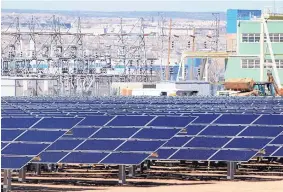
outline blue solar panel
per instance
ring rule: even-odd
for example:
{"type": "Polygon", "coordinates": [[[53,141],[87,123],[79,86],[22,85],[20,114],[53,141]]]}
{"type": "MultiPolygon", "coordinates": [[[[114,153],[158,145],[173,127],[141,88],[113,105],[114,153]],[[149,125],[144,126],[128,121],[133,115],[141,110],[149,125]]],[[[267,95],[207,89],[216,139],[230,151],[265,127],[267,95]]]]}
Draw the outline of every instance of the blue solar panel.
{"type": "Polygon", "coordinates": [[[267,146],[264,148],[265,152],[266,153],[260,155],[263,156],[268,157],[269,156],[279,148],[281,147],[275,146],[267,146]]]}
{"type": "Polygon", "coordinates": [[[78,163],[91,164],[95,164],[99,163],[102,159],[108,155],[110,153],[98,152],[100,153],[96,152],[87,153],[85,152],[73,152],[69,154],[64,158],[64,159],[59,162],[64,163],[78,163]]]}
{"type": "Polygon", "coordinates": [[[166,159],[170,157],[171,155],[177,151],[177,149],[160,149],[157,151],[158,157],[153,157],[150,159],[166,159]]]}
{"type": "Polygon", "coordinates": [[[115,149],[121,144],[125,141],[119,140],[88,140],[85,142],[76,149],[79,150],[94,150],[92,151],[99,150],[106,150],[111,151],[115,149]]]}
{"type": "Polygon", "coordinates": [[[248,115],[232,114],[225,114],[223,115],[214,122],[214,124],[250,124],[260,116],[258,115],[248,115]]]}
{"type": "Polygon", "coordinates": [[[142,163],[147,157],[148,159],[149,154],[137,153],[112,153],[105,159],[100,163],[105,164],[113,164],[134,165],[138,165],[142,163]]]}
{"type": "Polygon", "coordinates": [[[210,137],[212,138],[206,137],[197,137],[193,139],[190,142],[184,146],[186,147],[190,147],[197,148],[201,147],[208,148],[220,148],[227,143],[230,139],[231,138],[218,138],[210,137]]]}
{"type": "Polygon", "coordinates": [[[247,161],[249,160],[255,156],[257,152],[255,151],[249,151],[231,150],[221,150],[215,154],[210,160],[215,161],[236,161],[240,162],[243,161],[247,161]]]}
{"type": "Polygon", "coordinates": [[[225,148],[237,148],[254,149],[261,149],[271,141],[271,139],[261,138],[234,138],[227,146],[226,144],[225,148]]]}
{"type": "Polygon", "coordinates": [[[36,155],[38,154],[48,146],[48,144],[35,144],[17,143],[13,143],[9,145],[1,151],[2,154],[25,155],[36,155]]]}
{"type": "Polygon", "coordinates": [[[274,137],[281,133],[283,131],[283,127],[263,127],[255,126],[251,126],[249,127],[240,134],[240,136],[255,136],[270,137],[274,137]]]}
{"type": "Polygon", "coordinates": [[[274,153],[271,155],[274,157],[283,157],[283,147],[282,147],[274,153]]]}
{"type": "Polygon", "coordinates": [[[206,149],[180,149],[177,153],[173,155],[170,159],[175,160],[206,160],[216,152],[216,150],[206,149]]]}
{"type": "Polygon", "coordinates": [[[69,153],[65,152],[44,152],[40,154],[39,157],[40,157],[40,161],[37,162],[46,162],[46,163],[50,162],[54,163],[53,162],[57,163],[61,159],[69,153]]]}
{"type": "Polygon", "coordinates": [[[193,124],[209,124],[215,120],[219,115],[220,114],[194,114],[191,116],[195,116],[199,117],[197,119],[193,121],[193,124]]]}
{"type": "Polygon", "coordinates": [[[43,128],[54,129],[69,129],[73,127],[77,124],[83,119],[81,118],[44,118],[38,123],[34,126],[31,128],[38,128],[45,129],[43,128]]]}
{"type": "Polygon", "coordinates": [[[152,121],[149,125],[149,126],[164,127],[185,127],[192,121],[197,117],[178,117],[166,116],[164,117],[158,117],[152,121]]]}
{"type": "Polygon", "coordinates": [[[72,150],[81,143],[84,141],[82,140],[57,140],[57,141],[53,143],[53,144],[49,146],[47,150],[72,150]]]}
{"type": "Polygon", "coordinates": [[[283,125],[283,115],[264,115],[260,117],[254,124],[269,125],[283,125]]]}
{"type": "Polygon", "coordinates": [[[92,138],[128,138],[132,136],[133,134],[139,130],[139,128],[103,128],[93,135],[92,138]]]}
{"type": "Polygon", "coordinates": [[[104,125],[112,119],[113,119],[113,116],[87,116],[89,117],[85,117],[85,119],[81,122],[78,124],[81,126],[102,126],[104,125]]]}
{"type": "Polygon", "coordinates": [[[47,131],[29,130],[27,131],[17,139],[15,140],[18,141],[25,141],[42,142],[53,142],[64,134],[67,131],[47,131]]]}
{"type": "Polygon", "coordinates": [[[199,125],[190,125],[186,127],[187,133],[179,133],[179,135],[184,135],[182,134],[191,135],[195,135],[197,134],[205,128],[207,126],[199,125]]]}
{"type": "Polygon", "coordinates": [[[283,135],[280,135],[276,137],[271,143],[271,144],[276,145],[283,145],[283,135]]]}
{"type": "Polygon", "coordinates": [[[180,130],[181,129],[158,129],[147,128],[143,129],[133,136],[133,138],[146,139],[170,139],[172,136],[173,135],[177,134],[180,130]]]}
{"type": "Polygon", "coordinates": [[[173,137],[173,138],[168,141],[168,142],[164,144],[164,147],[181,147],[189,141],[192,137],[173,137]]]}
{"type": "Polygon", "coordinates": [[[74,128],[71,130],[72,134],[66,134],[62,137],[67,138],[87,138],[97,131],[98,130],[100,129],[98,128],[83,128],[79,127],[81,128],[74,128]]]}
{"type": "Polygon", "coordinates": [[[17,137],[25,131],[21,130],[2,130],[1,128],[1,141],[12,141],[17,137]]]}
{"type": "Polygon", "coordinates": [[[236,135],[246,127],[244,126],[209,126],[198,135],[216,136],[234,136],[236,135]]]}
{"type": "Polygon", "coordinates": [[[107,126],[144,126],[155,117],[151,116],[117,116],[116,118],[107,124],[107,126]]]}
{"type": "Polygon", "coordinates": [[[148,151],[152,152],[156,151],[159,147],[165,143],[164,141],[127,141],[127,142],[122,145],[122,146],[117,149],[117,151],[148,151]]]}
{"type": "Polygon", "coordinates": [[[1,168],[4,169],[17,169],[21,168],[31,160],[32,160],[32,157],[7,157],[1,156],[1,168]]]}
{"type": "Polygon", "coordinates": [[[1,142],[1,149],[2,149],[9,143],[5,143],[1,142]]]}
{"type": "Polygon", "coordinates": [[[37,118],[2,118],[1,121],[1,128],[28,128],[30,127],[38,121],[41,119],[37,118]]]}

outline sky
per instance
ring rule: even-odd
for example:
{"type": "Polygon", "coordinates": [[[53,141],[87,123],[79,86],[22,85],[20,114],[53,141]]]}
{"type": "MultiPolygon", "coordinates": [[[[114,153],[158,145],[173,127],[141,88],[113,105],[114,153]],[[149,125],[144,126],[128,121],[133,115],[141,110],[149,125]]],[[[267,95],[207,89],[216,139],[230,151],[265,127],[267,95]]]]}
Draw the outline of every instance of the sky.
{"type": "Polygon", "coordinates": [[[194,12],[217,11],[225,11],[230,8],[239,9],[262,9],[265,7],[275,7],[281,12],[283,12],[283,0],[264,0],[266,1],[258,0],[251,0],[247,1],[243,0],[200,0],[173,1],[159,0],[142,0],[144,1],[137,0],[125,1],[111,0],[113,1],[105,0],[100,1],[96,0],[1,0],[2,9],[24,9],[47,10],[64,10],[87,11],[175,11],[194,12]]]}

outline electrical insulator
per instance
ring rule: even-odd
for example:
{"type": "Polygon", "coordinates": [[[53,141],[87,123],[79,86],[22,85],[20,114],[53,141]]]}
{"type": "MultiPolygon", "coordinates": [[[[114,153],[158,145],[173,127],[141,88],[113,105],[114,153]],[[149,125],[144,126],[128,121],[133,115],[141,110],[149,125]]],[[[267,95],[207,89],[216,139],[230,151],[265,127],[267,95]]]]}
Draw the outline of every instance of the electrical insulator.
{"type": "Polygon", "coordinates": [[[172,50],[174,47],[174,41],[172,41],[172,50]]]}
{"type": "Polygon", "coordinates": [[[131,67],[132,65],[133,67],[133,61],[131,60],[129,62],[131,67]]]}
{"type": "Polygon", "coordinates": [[[173,74],[173,69],[174,68],[170,67],[170,74],[173,74]]]}
{"type": "Polygon", "coordinates": [[[153,61],[152,59],[150,65],[151,63],[151,67],[153,64],[153,61]]]}
{"type": "Polygon", "coordinates": [[[191,43],[192,42],[188,41],[188,48],[191,48],[191,43]]]}
{"type": "Polygon", "coordinates": [[[207,42],[205,40],[204,45],[205,50],[207,47],[207,42]]]}

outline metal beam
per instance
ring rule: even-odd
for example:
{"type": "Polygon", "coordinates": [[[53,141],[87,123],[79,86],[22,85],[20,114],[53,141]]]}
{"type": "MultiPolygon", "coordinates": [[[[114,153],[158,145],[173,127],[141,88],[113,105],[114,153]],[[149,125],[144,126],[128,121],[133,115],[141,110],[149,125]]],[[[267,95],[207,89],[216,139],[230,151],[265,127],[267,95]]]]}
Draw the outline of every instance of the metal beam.
{"type": "Polygon", "coordinates": [[[25,182],[26,180],[26,167],[23,167],[23,168],[19,170],[19,176],[18,181],[21,182],[25,182]]]}
{"type": "Polygon", "coordinates": [[[11,189],[11,170],[4,170],[4,176],[3,180],[4,178],[3,185],[3,192],[7,192],[11,191],[12,187],[11,189]]]}
{"type": "Polygon", "coordinates": [[[125,165],[119,165],[119,179],[118,183],[122,185],[126,184],[126,172],[124,171],[126,171],[125,167],[126,169],[125,165]]]}
{"type": "Polygon", "coordinates": [[[227,179],[230,180],[234,180],[234,176],[236,169],[236,162],[227,162],[227,179]]]}

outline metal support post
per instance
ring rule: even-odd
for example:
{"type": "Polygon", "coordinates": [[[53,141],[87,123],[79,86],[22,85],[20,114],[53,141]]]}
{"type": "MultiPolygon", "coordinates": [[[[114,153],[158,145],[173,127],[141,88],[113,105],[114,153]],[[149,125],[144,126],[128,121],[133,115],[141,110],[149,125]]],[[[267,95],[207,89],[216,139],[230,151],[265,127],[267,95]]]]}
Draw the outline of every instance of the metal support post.
{"type": "Polygon", "coordinates": [[[11,170],[4,170],[4,180],[3,184],[4,182],[3,187],[3,192],[7,192],[11,191],[11,170]]]}
{"type": "Polygon", "coordinates": [[[236,171],[236,162],[227,162],[227,179],[230,180],[234,180],[234,175],[236,171]]]}
{"type": "Polygon", "coordinates": [[[126,182],[126,178],[125,165],[119,165],[119,182],[118,183],[122,185],[124,185],[126,182]]]}
{"type": "Polygon", "coordinates": [[[23,168],[19,170],[19,176],[18,181],[21,182],[25,182],[26,180],[26,167],[23,167],[23,168]]]}
{"type": "Polygon", "coordinates": [[[136,173],[136,167],[137,166],[133,165],[129,167],[129,175],[128,173],[129,177],[134,177],[136,173]]]}
{"type": "Polygon", "coordinates": [[[40,164],[36,164],[36,175],[41,175],[41,165],[40,164]]]}
{"type": "Polygon", "coordinates": [[[149,169],[150,169],[151,163],[150,159],[149,161],[148,159],[146,162],[146,168],[149,169]]]}
{"type": "Polygon", "coordinates": [[[260,25],[261,25],[260,41],[260,81],[263,82],[264,80],[264,21],[265,23],[264,18],[263,20],[260,25]]]}

